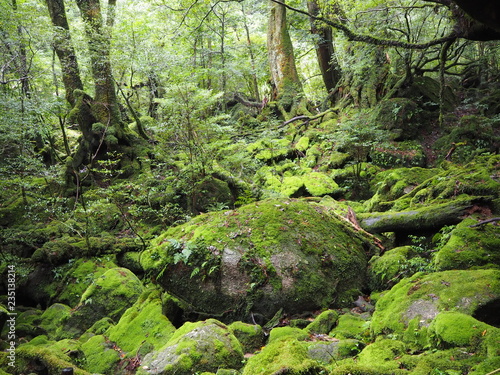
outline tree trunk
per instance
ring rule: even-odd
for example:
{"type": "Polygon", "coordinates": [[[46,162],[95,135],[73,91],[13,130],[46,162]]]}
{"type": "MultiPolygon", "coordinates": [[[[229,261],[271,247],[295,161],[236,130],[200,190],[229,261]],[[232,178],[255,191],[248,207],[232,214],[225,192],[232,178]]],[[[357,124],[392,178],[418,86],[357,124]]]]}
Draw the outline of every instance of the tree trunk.
{"type": "Polygon", "coordinates": [[[95,94],[92,109],[93,114],[97,121],[107,126],[115,127],[115,136],[119,139],[124,138],[124,128],[119,109],[111,67],[110,58],[110,30],[114,21],[114,13],[115,1],[109,1],[109,11],[106,27],[104,24],[99,0],[76,0],[77,4],[81,12],[82,18],[85,24],[92,68],[92,72],[95,88],[95,94]]]}
{"type": "MultiPolygon", "coordinates": [[[[336,58],[333,43],[333,35],[332,28],[326,25],[321,25],[312,18],[311,19],[311,33],[317,36],[316,49],[317,57],[324,84],[327,91],[330,95],[336,87],[341,78],[341,73],[339,65],[336,58]]],[[[307,2],[308,10],[311,15],[316,16],[320,13],[320,8],[317,0],[312,0],[307,2]]]]}
{"type": "Polygon", "coordinates": [[[360,226],[365,230],[371,233],[396,232],[412,232],[420,230],[429,230],[438,229],[446,225],[451,225],[459,223],[470,208],[482,200],[478,198],[468,198],[466,199],[457,199],[450,203],[444,203],[416,209],[398,212],[390,212],[362,213],[357,215],[360,226]]]}
{"type": "Polygon", "coordinates": [[[272,82],[277,92],[277,99],[279,103],[286,111],[290,111],[293,105],[297,103],[297,99],[300,100],[303,95],[302,86],[297,72],[292,44],[288,29],[286,17],[286,8],[281,4],[270,1],[270,14],[268,26],[268,36],[267,40],[268,48],[268,57],[270,66],[272,82]]]}
{"type": "Polygon", "coordinates": [[[63,0],[46,0],[47,5],[52,23],[54,27],[54,38],[53,47],[57,55],[61,65],[62,77],[66,94],[66,99],[71,106],[75,106],[74,90],[83,90],[83,85],[80,76],[79,66],[71,39],[65,8],[63,0]]]}

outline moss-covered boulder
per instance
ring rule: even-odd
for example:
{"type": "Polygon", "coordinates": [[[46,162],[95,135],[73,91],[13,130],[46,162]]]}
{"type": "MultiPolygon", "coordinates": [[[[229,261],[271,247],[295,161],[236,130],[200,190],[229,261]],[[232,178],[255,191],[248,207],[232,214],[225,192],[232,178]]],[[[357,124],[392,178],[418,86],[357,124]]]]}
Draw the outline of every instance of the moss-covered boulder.
{"type": "Polygon", "coordinates": [[[113,320],[117,321],[126,310],[133,305],[144,290],[142,283],[132,272],[124,268],[114,268],[107,271],[94,281],[83,294],[78,305],[72,310],[71,314],[64,324],[64,329],[62,332],[67,338],[71,338],[79,336],[100,319],[107,317],[113,320]]]}
{"type": "MultiPolygon", "coordinates": [[[[500,329],[493,327],[488,324],[481,322],[469,315],[454,311],[443,311],[437,315],[429,326],[428,331],[429,338],[435,347],[447,348],[448,347],[468,347],[477,351],[482,349],[481,346],[484,341],[492,337],[498,341],[500,337],[500,329]]],[[[486,352],[488,348],[483,348],[486,352]]]]}
{"type": "Polygon", "coordinates": [[[218,368],[233,369],[241,369],[243,359],[243,350],[241,345],[228,327],[213,318],[208,320],[194,323],[188,322],[178,329],[165,346],[145,356],[142,362],[142,367],[136,374],[155,374],[166,375],[170,374],[183,375],[189,375],[200,372],[207,371],[215,372],[218,368]]]}
{"type": "Polygon", "coordinates": [[[256,177],[257,181],[263,185],[263,191],[264,197],[276,197],[276,196],[296,198],[306,196],[323,196],[328,195],[333,196],[337,196],[343,191],[334,180],[328,174],[320,172],[312,171],[308,168],[300,168],[294,163],[289,162],[275,167],[264,166],[257,172],[256,177]]]}
{"type": "Polygon", "coordinates": [[[357,314],[347,313],[340,316],[337,323],[336,327],[332,329],[329,333],[329,335],[338,339],[353,339],[367,341],[370,337],[370,324],[369,315],[363,315],[357,314]]]}
{"type": "Polygon", "coordinates": [[[121,359],[120,352],[115,348],[113,343],[108,340],[105,336],[101,335],[91,336],[91,338],[80,346],[84,355],[83,368],[91,373],[108,374],[117,374],[117,366],[121,359]]]}
{"type": "Polygon", "coordinates": [[[421,116],[421,112],[416,103],[409,99],[403,98],[393,98],[380,102],[374,111],[373,116],[374,123],[382,128],[391,132],[394,134],[393,138],[395,139],[402,140],[411,139],[417,135],[422,126],[421,116]]]}
{"type": "Polygon", "coordinates": [[[291,199],[279,200],[274,199],[243,206],[236,210],[200,215],[184,225],[171,228],[154,240],[151,247],[141,254],[141,263],[146,273],[157,280],[166,290],[188,302],[195,311],[213,314],[220,316],[247,317],[250,312],[262,314],[269,319],[281,308],[292,313],[336,306],[346,306],[364,285],[364,273],[371,239],[366,238],[346,221],[338,217],[332,209],[312,202],[291,199]]]}
{"type": "Polygon", "coordinates": [[[389,289],[397,283],[402,278],[408,276],[412,269],[408,261],[415,255],[411,246],[402,246],[386,251],[381,255],[375,255],[369,262],[368,274],[369,286],[371,290],[385,290],[389,289]]]}
{"type": "Polygon", "coordinates": [[[292,337],[283,337],[282,339],[276,340],[263,348],[261,352],[249,358],[248,361],[242,371],[242,375],[258,375],[281,374],[299,375],[300,374],[316,374],[325,369],[321,363],[317,360],[309,358],[309,343],[303,341],[299,341],[292,337]]]}
{"type": "Polygon", "coordinates": [[[245,353],[252,353],[256,351],[264,345],[266,337],[264,331],[260,325],[254,324],[250,324],[239,321],[231,323],[228,327],[232,332],[241,344],[245,353]]]}
{"type": "Polygon", "coordinates": [[[339,313],[334,310],[326,310],[317,316],[304,330],[308,332],[314,334],[328,334],[333,328],[337,322],[339,318],[339,313]]]}
{"type": "Polygon", "coordinates": [[[116,325],[109,328],[105,335],[120,348],[128,358],[136,356],[138,352],[157,350],[167,342],[174,333],[175,328],[165,315],[162,314],[162,302],[160,298],[160,292],[157,290],[149,290],[143,293],[133,306],[126,310],[116,325]]]}
{"type": "MultiPolygon", "coordinates": [[[[452,326],[444,329],[443,317],[434,322],[440,313],[450,311],[467,315],[480,317],[483,322],[490,322],[496,316],[494,311],[500,297],[500,270],[459,270],[438,272],[427,275],[420,273],[401,281],[379,299],[372,320],[371,329],[373,335],[390,335],[420,348],[430,344],[428,333],[432,324],[434,332],[439,331],[454,330],[457,328],[452,326]],[[491,307],[483,313],[483,307],[491,307]]],[[[448,318],[448,322],[454,320],[448,318]]]]}
{"type": "Polygon", "coordinates": [[[61,374],[63,368],[74,368],[74,375],[90,375],[91,373],[84,370],[73,364],[78,359],[79,345],[77,341],[71,340],[54,341],[48,340],[46,336],[38,336],[28,343],[20,345],[16,351],[16,373],[23,374],[21,373],[54,374],[61,374]]]}
{"type": "Polygon", "coordinates": [[[434,261],[438,270],[465,269],[474,267],[493,268],[500,268],[500,238],[498,226],[491,224],[485,225],[478,227],[470,227],[478,223],[478,221],[470,218],[460,223],[443,238],[440,240],[445,243],[436,254],[434,261]]]}
{"type": "Polygon", "coordinates": [[[500,140],[497,129],[499,125],[498,120],[476,115],[467,115],[459,118],[456,124],[434,143],[433,147],[442,159],[447,156],[448,160],[459,163],[473,162],[479,155],[493,153],[497,150],[500,140]]]}

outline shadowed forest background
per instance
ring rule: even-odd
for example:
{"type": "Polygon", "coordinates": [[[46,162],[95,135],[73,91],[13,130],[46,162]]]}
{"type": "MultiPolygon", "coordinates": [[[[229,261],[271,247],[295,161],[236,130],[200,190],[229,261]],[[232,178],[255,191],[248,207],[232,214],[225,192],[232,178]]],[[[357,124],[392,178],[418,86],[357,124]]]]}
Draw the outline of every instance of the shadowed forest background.
{"type": "Polygon", "coordinates": [[[78,374],[467,374],[486,375],[500,372],[500,217],[500,47],[500,7],[488,1],[413,0],[375,1],[175,0],[0,0],[0,282],[1,374],[58,374],[69,366],[78,374]],[[8,358],[9,312],[16,311],[15,362],[8,358]],[[9,297],[12,269],[15,273],[15,305],[9,297]]]}

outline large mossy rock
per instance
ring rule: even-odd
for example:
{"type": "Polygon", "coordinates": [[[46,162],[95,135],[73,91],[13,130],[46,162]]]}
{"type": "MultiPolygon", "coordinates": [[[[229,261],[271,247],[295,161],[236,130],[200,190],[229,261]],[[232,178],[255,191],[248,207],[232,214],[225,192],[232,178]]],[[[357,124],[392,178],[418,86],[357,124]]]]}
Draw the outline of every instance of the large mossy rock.
{"type": "Polygon", "coordinates": [[[148,290],[141,295],[134,305],[125,311],[116,325],[109,328],[105,335],[125,352],[128,358],[136,356],[138,351],[153,350],[158,349],[168,341],[174,333],[175,328],[165,315],[162,312],[162,303],[159,290],[148,290]]]}
{"type": "Polygon", "coordinates": [[[64,329],[62,332],[66,338],[71,338],[79,336],[99,320],[105,317],[117,321],[126,310],[133,305],[144,290],[142,283],[132,272],[124,268],[114,268],[107,271],[94,281],[87,289],[82,296],[79,303],[74,309],[64,323],[64,329]]]}
{"type": "Polygon", "coordinates": [[[475,227],[471,227],[477,224],[477,221],[473,219],[466,219],[460,223],[446,236],[442,240],[447,239],[445,243],[436,254],[434,259],[437,270],[466,269],[473,267],[494,268],[500,268],[500,232],[497,225],[491,224],[475,227]]]}
{"type": "Polygon", "coordinates": [[[143,367],[139,370],[137,374],[184,375],[189,375],[206,371],[216,372],[218,368],[229,369],[241,369],[243,359],[243,350],[241,345],[228,327],[213,318],[195,323],[187,322],[177,330],[165,346],[145,356],[142,362],[143,367]]]}
{"type": "Polygon", "coordinates": [[[306,311],[333,306],[346,306],[364,285],[367,260],[366,251],[370,252],[370,240],[358,232],[347,222],[336,215],[332,209],[312,202],[291,199],[279,200],[270,199],[244,206],[236,210],[200,215],[187,223],[170,229],[154,240],[152,246],[141,255],[141,263],[146,273],[157,280],[167,291],[191,304],[195,311],[222,317],[225,313],[234,318],[247,317],[250,312],[258,313],[270,318],[281,308],[290,313],[306,311]]]}
{"type": "Polygon", "coordinates": [[[444,312],[455,312],[478,318],[485,324],[494,323],[496,314],[495,307],[500,304],[500,270],[462,270],[438,272],[426,275],[419,273],[400,282],[378,300],[372,321],[371,328],[373,335],[389,335],[400,339],[419,348],[421,348],[433,343],[428,333],[432,326],[434,332],[450,332],[456,329],[451,323],[447,328],[443,327],[444,322],[453,322],[455,317],[445,320],[437,317],[444,312]]]}
{"type": "Polygon", "coordinates": [[[374,111],[373,118],[374,123],[383,129],[390,131],[394,134],[394,139],[401,140],[406,140],[414,138],[418,134],[420,129],[422,126],[421,115],[421,111],[415,102],[409,99],[403,98],[393,98],[380,102],[374,111]]]}

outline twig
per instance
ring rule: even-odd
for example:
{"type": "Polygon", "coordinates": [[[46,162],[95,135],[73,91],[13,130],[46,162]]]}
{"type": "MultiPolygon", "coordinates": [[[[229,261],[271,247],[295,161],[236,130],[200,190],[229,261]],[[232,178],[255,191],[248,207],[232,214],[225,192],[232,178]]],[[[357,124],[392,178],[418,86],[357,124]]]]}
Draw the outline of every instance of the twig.
{"type": "Polygon", "coordinates": [[[482,221],[476,224],[468,226],[471,228],[476,227],[487,224],[488,223],[493,222],[500,221],[500,217],[495,217],[497,218],[493,218],[482,221]]]}

